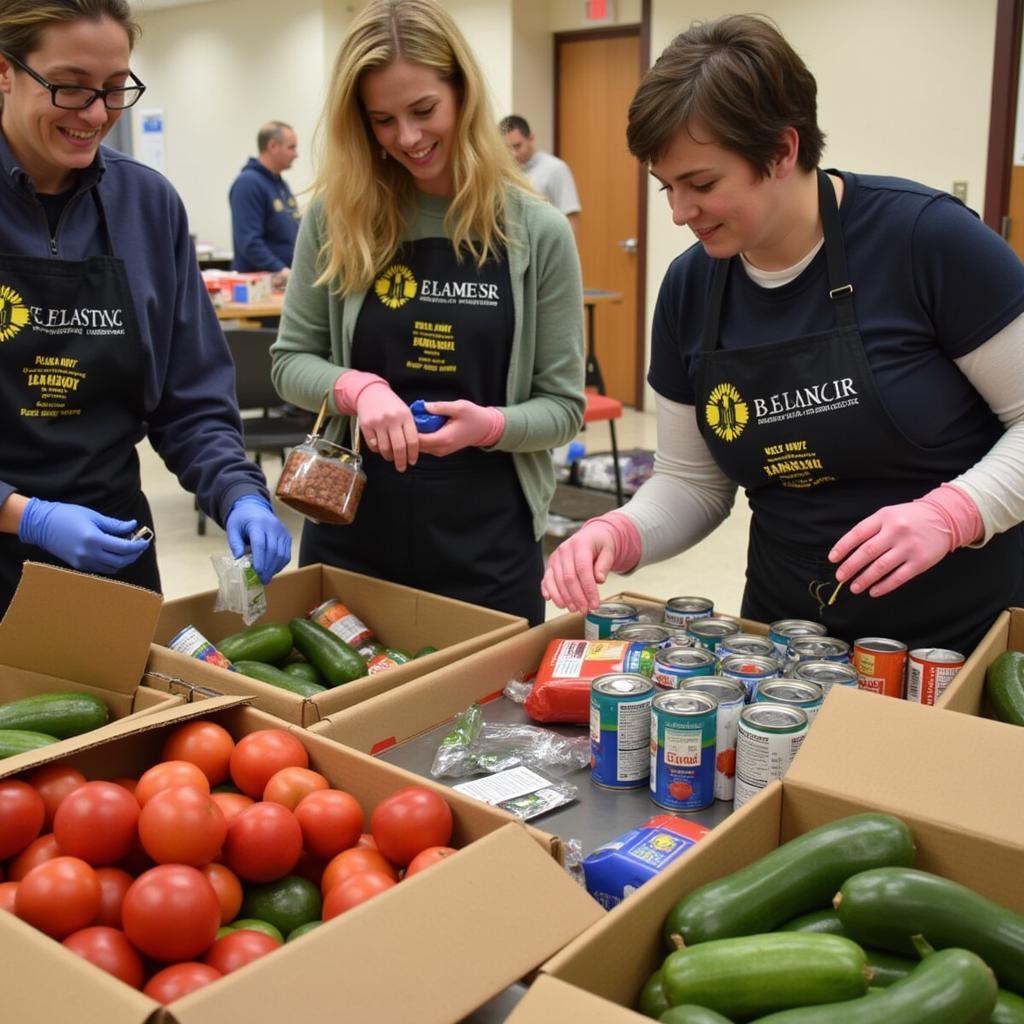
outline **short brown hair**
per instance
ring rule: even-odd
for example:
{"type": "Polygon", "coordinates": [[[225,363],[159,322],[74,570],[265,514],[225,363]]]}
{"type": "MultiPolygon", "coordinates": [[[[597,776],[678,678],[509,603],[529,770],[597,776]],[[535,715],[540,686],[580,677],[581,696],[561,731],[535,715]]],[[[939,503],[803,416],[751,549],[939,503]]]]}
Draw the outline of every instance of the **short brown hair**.
{"type": "Polygon", "coordinates": [[[129,47],[133,49],[141,30],[132,17],[131,10],[126,0],[3,0],[0,10],[0,49],[22,59],[39,49],[42,32],[51,25],[82,20],[99,21],[106,17],[120,25],[128,35],[129,47]]]}
{"type": "Polygon", "coordinates": [[[780,134],[791,126],[799,133],[799,165],[809,172],[819,165],[825,136],[817,124],[815,77],[769,19],[753,15],[734,15],[695,25],[675,37],[642,79],[629,108],[627,135],[629,151],[644,163],[654,162],[663,154],[677,133],[698,121],[711,132],[720,145],[743,156],[762,177],[767,175],[779,151],[780,134]]]}

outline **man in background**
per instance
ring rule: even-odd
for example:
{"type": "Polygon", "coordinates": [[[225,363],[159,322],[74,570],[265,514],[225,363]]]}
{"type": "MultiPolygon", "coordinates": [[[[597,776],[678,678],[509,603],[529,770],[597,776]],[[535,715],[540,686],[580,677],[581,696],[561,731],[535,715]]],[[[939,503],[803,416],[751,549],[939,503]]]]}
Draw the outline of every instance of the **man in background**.
{"type": "Polygon", "coordinates": [[[579,217],[581,207],[573,176],[567,164],[556,156],[538,148],[528,123],[523,117],[514,114],[506,117],[500,122],[499,127],[507,146],[537,191],[547,196],[554,206],[566,215],[574,231],[578,233],[579,217]]]}
{"type": "Polygon", "coordinates": [[[257,137],[259,157],[250,158],[230,188],[229,196],[232,218],[234,269],[240,272],[268,271],[274,273],[281,282],[286,279],[291,265],[300,216],[295,198],[281,174],[291,166],[297,157],[297,135],[290,126],[280,121],[271,121],[261,127],[257,137]]]}

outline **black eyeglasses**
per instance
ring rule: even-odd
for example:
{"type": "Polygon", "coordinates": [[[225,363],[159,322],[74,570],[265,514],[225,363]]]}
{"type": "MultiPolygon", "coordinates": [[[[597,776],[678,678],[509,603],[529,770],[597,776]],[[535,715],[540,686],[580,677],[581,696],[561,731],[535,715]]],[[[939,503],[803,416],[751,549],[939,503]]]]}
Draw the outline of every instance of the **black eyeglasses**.
{"type": "Polygon", "coordinates": [[[0,51],[2,55],[18,68],[29,75],[50,92],[53,105],[61,109],[80,110],[89,108],[99,97],[108,110],[121,110],[133,106],[141,97],[147,87],[134,74],[128,73],[135,85],[99,89],[77,86],[54,85],[48,81],[18,58],[6,51],[0,51]]]}

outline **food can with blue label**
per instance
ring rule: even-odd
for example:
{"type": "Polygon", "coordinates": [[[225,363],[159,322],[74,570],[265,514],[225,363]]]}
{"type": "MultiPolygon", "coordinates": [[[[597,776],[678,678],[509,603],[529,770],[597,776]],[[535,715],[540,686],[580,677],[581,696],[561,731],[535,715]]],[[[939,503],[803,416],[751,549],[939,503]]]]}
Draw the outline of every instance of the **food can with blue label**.
{"type": "Polygon", "coordinates": [[[683,682],[680,689],[686,692],[698,692],[707,694],[718,701],[716,740],[715,779],[714,793],[716,799],[732,800],[734,793],[737,730],[739,717],[746,703],[746,687],[739,681],[718,676],[692,677],[683,682]]]}
{"type": "Polygon", "coordinates": [[[685,679],[697,676],[709,676],[714,674],[716,662],[713,654],[702,647],[675,647],[655,653],[652,677],[657,688],[661,690],[677,690],[685,679]]]}
{"type": "Polygon", "coordinates": [[[803,741],[808,729],[808,716],[802,708],[787,705],[768,703],[754,703],[744,708],[740,715],[737,734],[736,771],[734,798],[734,808],[738,808],[755,796],[771,782],[784,776],[803,741]]]}
{"type": "Polygon", "coordinates": [[[669,631],[661,624],[641,622],[623,624],[613,628],[612,639],[641,644],[656,649],[666,648],[671,646],[669,631]]]}
{"type": "Polygon", "coordinates": [[[769,626],[768,636],[775,645],[780,658],[785,658],[790,640],[798,636],[823,636],[827,635],[827,629],[823,624],[811,620],[795,619],[783,619],[772,622],[769,626]]]}
{"type": "Polygon", "coordinates": [[[694,596],[678,596],[671,598],[666,602],[664,612],[664,620],[667,624],[686,627],[694,619],[712,617],[714,610],[714,604],[712,600],[704,597],[694,596]]]}
{"type": "Polygon", "coordinates": [[[767,657],[748,655],[730,655],[718,661],[718,674],[724,677],[737,680],[745,686],[748,704],[752,699],[754,691],[758,683],[763,680],[778,678],[781,674],[778,660],[774,657],[767,657]]]}
{"type": "Polygon", "coordinates": [[[823,696],[827,696],[833,686],[844,686],[852,688],[858,688],[859,678],[857,670],[852,664],[839,662],[819,661],[804,661],[796,664],[791,673],[793,678],[817,684],[822,688],[823,696]]]}
{"type": "Polygon", "coordinates": [[[690,647],[694,646],[694,640],[685,626],[680,626],[665,624],[663,627],[669,635],[669,641],[666,647],[690,647]]]}
{"type": "Polygon", "coordinates": [[[717,616],[692,620],[687,627],[688,631],[696,643],[710,651],[715,652],[720,642],[743,632],[738,620],[725,616],[717,616]]]}
{"type": "Polygon", "coordinates": [[[681,690],[656,694],[651,704],[650,745],[650,785],[651,799],[656,805],[675,812],[702,810],[715,800],[715,764],[717,733],[717,700],[708,694],[681,690]]]}
{"type": "Polygon", "coordinates": [[[589,640],[606,639],[610,638],[615,627],[630,623],[635,623],[639,621],[639,611],[636,606],[624,603],[612,602],[603,604],[587,613],[584,625],[584,637],[589,640]]]}
{"type": "Polygon", "coordinates": [[[190,624],[181,629],[167,644],[167,648],[218,667],[233,671],[237,671],[232,664],[197,628],[190,624]]]}
{"type": "Polygon", "coordinates": [[[640,788],[647,783],[650,767],[649,749],[650,743],[651,701],[655,689],[651,679],[638,674],[622,673],[608,673],[594,679],[591,685],[590,710],[591,765],[593,782],[603,787],[613,789],[640,788]]]}
{"type": "MultiPolygon", "coordinates": [[[[767,636],[745,633],[741,633],[727,638],[720,642],[715,652],[719,662],[729,655],[738,655],[764,657],[778,659],[778,653],[774,644],[767,636]]],[[[779,664],[781,669],[781,660],[779,664]]]]}
{"type": "Polygon", "coordinates": [[[796,679],[779,678],[761,680],[754,689],[753,702],[784,704],[800,707],[805,711],[808,717],[808,726],[812,723],[820,710],[824,696],[822,687],[817,683],[796,679]]]}
{"type": "Polygon", "coordinates": [[[806,661],[826,661],[840,663],[848,663],[851,659],[851,647],[848,642],[831,636],[798,636],[790,640],[784,662],[784,670],[788,675],[796,664],[806,661]]]}

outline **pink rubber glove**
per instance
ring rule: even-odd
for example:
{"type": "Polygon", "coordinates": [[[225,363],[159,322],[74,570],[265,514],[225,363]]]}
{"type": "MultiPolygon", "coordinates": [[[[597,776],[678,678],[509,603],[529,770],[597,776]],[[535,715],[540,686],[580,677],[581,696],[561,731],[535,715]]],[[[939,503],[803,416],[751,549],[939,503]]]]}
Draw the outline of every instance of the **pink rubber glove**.
{"type": "Polygon", "coordinates": [[[448,422],[435,432],[420,435],[419,446],[423,452],[437,456],[447,456],[468,447],[487,447],[493,444],[500,438],[505,426],[505,418],[499,409],[489,406],[481,406],[467,400],[458,400],[450,402],[424,402],[424,409],[430,413],[448,417],[448,422]]]}
{"type": "Polygon", "coordinates": [[[638,563],[641,552],[641,540],[635,524],[626,516],[612,512],[590,520],[578,531],[560,544],[551,554],[541,585],[542,595],[560,607],[582,613],[597,607],[602,601],[596,585],[605,583],[609,572],[627,572],[638,563]]]}
{"type": "Polygon", "coordinates": [[[889,593],[936,564],[950,552],[974,541],[982,535],[982,522],[976,505],[965,493],[950,485],[944,484],[910,503],[884,507],[857,525],[841,538],[829,553],[829,561],[841,564],[835,573],[837,581],[853,580],[849,588],[854,595],[867,590],[871,597],[879,597],[889,593]]]}
{"type": "Polygon", "coordinates": [[[368,447],[393,463],[399,472],[416,463],[419,451],[419,436],[410,409],[392,390],[386,381],[378,375],[350,369],[338,378],[334,386],[335,401],[340,411],[358,416],[360,429],[368,447]]]}

